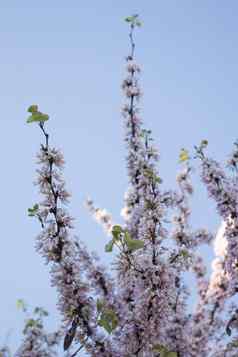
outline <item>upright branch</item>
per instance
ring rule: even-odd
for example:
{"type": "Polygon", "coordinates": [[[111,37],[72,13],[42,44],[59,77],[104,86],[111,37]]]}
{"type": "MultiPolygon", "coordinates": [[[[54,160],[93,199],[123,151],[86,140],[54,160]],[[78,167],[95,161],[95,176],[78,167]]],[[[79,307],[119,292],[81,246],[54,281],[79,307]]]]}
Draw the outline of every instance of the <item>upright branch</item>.
{"type": "MultiPolygon", "coordinates": [[[[203,141],[198,147],[195,147],[196,151],[196,156],[201,160],[202,172],[201,174],[202,180],[206,186],[210,197],[217,203],[217,210],[222,219],[225,223],[225,229],[224,234],[227,239],[227,254],[225,262],[225,269],[229,282],[226,288],[227,297],[235,295],[238,291],[238,276],[237,272],[238,260],[237,254],[238,248],[238,194],[237,181],[227,176],[221,165],[214,160],[209,158],[205,155],[205,150],[207,143],[203,141]]],[[[228,163],[230,167],[235,168],[235,156],[234,152],[228,163]]]]}
{"type": "Polygon", "coordinates": [[[46,262],[51,264],[51,277],[52,285],[56,287],[58,292],[58,306],[63,318],[63,328],[65,331],[64,346],[64,350],[68,350],[74,341],[76,343],[80,342],[87,352],[97,353],[101,356],[109,356],[112,348],[109,340],[107,336],[102,335],[98,321],[97,302],[97,298],[106,299],[109,306],[113,304],[114,297],[113,288],[113,281],[102,266],[98,265],[93,255],[89,254],[83,244],[76,239],[70,236],[70,231],[73,227],[73,219],[68,213],[65,206],[68,202],[70,195],[66,189],[64,181],[62,177],[62,170],[64,163],[64,159],[62,153],[58,150],[49,146],[49,135],[46,130],[45,126],[45,122],[50,117],[39,112],[38,107],[34,105],[29,108],[31,115],[28,119],[28,123],[34,122],[38,122],[45,139],[45,144],[41,145],[40,153],[38,155],[38,161],[39,165],[37,183],[44,200],[28,210],[28,214],[37,218],[40,222],[42,227],[42,231],[37,238],[36,246],[38,251],[46,260],[46,262]]]}
{"type": "Polygon", "coordinates": [[[123,210],[126,222],[123,234],[136,245],[137,249],[130,249],[126,243],[124,254],[119,254],[117,266],[121,300],[124,302],[121,314],[123,325],[119,343],[124,347],[122,355],[128,354],[138,356],[147,355],[153,355],[154,346],[160,344],[166,346],[167,350],[174,351],[175,343],[167,334],[163,326],[171,326],[167,319],[172,313],[177,297],[174,293],[176,277],[174,267],[167,266],[166,249],[162,246],[162,242],[166,237],[167,233],[163,223],[167,204],[160,192],[161,179],[156,168],[159,156],[157,150],[153,145],[150,131],[142,128],[142,124],[137,104],[141,95],[138,77],[141,69],[135,61],[135,49],[134,32],[136,27],[140,26],[139,17],[135,15],[126,19],[129,24],[130,54],[126,58],[128,75],[122,85],[127,101],[123,109],[123,115],[125,119],[127,151],[127,163],[129,179],[129,189],[126,196],[126,206],[123,210]]]}

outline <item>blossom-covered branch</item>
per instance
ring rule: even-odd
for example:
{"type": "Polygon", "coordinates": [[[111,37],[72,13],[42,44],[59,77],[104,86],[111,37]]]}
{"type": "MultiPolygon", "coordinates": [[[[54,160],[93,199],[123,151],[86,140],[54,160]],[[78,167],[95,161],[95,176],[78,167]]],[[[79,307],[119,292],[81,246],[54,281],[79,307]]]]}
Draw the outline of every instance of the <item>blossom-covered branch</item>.
{"type": "Polygon", "coordinates": [[[96,298],[106,299],[108,307],[113,303],[114,298],[113,291],[113,282],[109,275],[105,273],[104,268],[97,263],[97,258],[91,254],[88,253],[84,245],[70,235],[70,231],[73,227],[73,220],[66,210],[65,206],[70,196],[65,187],[64,181],[62,177],[62,170],[64,163],[64,158],[60,151],[49,146],[49,135],[46,131],[45,125],[37,106],[32,106],[28,109],[31,115],[27,122],[38,121],[45,138],[45,144],[41,145],[41,149],[38,155],[38,163],[40,167],[37,172],[38,172],[37,184],[44,199],[40,203],[35,205],[28,211],[30,216],[35,216],[40,222],[42,227],[42,231],[37,238],[36,245],[38,251],[51,266],[51,279],[52,285],[56,287],[59,294],[58,307],[62,315],[66,332],[64,342],[64,349],[68,350],[73,341],[79,342],[84,346],[86,350],[95,353],[101,353],[100,355],[105,356],[112,348],[107,337],[102,334],[101,329],[98,325],[98,316],[96,298]]]}

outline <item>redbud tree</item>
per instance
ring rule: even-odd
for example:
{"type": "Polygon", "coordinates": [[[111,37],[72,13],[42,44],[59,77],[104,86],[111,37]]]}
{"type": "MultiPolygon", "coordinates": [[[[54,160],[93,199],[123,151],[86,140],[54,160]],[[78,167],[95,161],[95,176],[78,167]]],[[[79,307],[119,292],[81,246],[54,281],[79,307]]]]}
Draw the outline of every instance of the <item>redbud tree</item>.
{"type": "MultiPolygon", "coordinates": [[[[73,219],[67,209],[70,197],[63,178],[64,156],[58,149],[52,147],[47,127],[48,115],[41,112],[37,105],[29,106],[27,123],[37,123],[44,138],[38,154],[37,183],[41,197],[40,201],[28,209],[28,214],[39,221],[41,231],[36,238],[36,249],[48,265],[52,285],[57,288],[58,308],[63,320],[56,333],[45,332],[43,320],[46,313],[42,308],[36,308],[32,317],[27,319],[21,346],[16,353],[16,357],[49,357],[66,355],[72,357],[81,354],[100,357],[233,357],[238,356],[238,311],[236,300],[238,287],[238,142],[225,166],[220,164],[207,155],[208,142],[204,140],[190,153],[184,148],[180,153],[181,170],[178,175],[175,189],[165,190],[158,167],[159,153],[152,140],[151,131],[144,127],[140,113],[141,90],[139,83],[141,69],[135,60],[135,31],[142,25],[137,14],[125,19],[129,27],[130,52],[126,58],[126,75],[122,85],[125,101],[122,111],[125,130],[126,157],[129,186],[125,196],[125,205],[122,211],[124,223],[118,226],[107,211],[96,207],[92,200],[87,201],[88,209],[106,231],[105,250],[108,254],[114,253],[113,265],[106,267],[102,265],[95,253],[90,253],[82,242],[76,238],[73,232],[73,219]],[[193,192],[191,177],[193,172],[192,161],[198,162],[201,180],[207,189],[208,195],[215,203],[222,222],[219,234],[215,235],[204,228],[194,230],[190,222],[190,198],[193,192]],[[212,273],[208,276],[203,258],[199,253],[200,246],[214,242],[215,250],[212,273]],[[183,276],[186,271],[194,274],[198,296],[193,314],[189,309],[188,301],[191,291],[183,276]]],[[[2,352],[2,356],[7,356],[8,351],[6,347],[2,352]]]]}

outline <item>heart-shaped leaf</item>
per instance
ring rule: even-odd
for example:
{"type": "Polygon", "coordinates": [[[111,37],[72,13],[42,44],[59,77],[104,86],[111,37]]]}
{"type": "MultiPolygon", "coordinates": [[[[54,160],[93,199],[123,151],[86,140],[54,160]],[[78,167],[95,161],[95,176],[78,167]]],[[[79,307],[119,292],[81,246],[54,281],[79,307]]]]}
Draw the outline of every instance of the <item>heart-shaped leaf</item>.
{"type": "Polygon", "coordinates": [[[32,115],[28,117],[27,122],[27,123],[40,122],[44,122],[48,120],[49,120],[49,116],[46,114],[44,114],[40,112],[32,112],[32,115]]]}
{"type": "Polygon", "coordinates": [[[128,232],[125,232],[124,236],[124,240],[127,246],[130,251],[135,251],[144,247],[144,242],[140,240],[136,240],[131,238],[128,232]]]}

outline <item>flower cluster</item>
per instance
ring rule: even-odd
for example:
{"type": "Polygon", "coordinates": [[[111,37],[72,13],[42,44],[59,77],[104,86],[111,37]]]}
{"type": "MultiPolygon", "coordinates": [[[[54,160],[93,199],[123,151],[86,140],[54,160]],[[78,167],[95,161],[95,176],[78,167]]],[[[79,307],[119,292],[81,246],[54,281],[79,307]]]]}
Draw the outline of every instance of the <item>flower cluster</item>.
{"type": "Polygon", "coordinates": [[[95,207],[94,203],[91,199],[87,199],[86,204],[86,205],[90,212],[98,223],[102,225],[105,231],[108,235],[111,235],[113,224],[111,215],[104,209],[103,209],[96,207],[95,207]]]}

